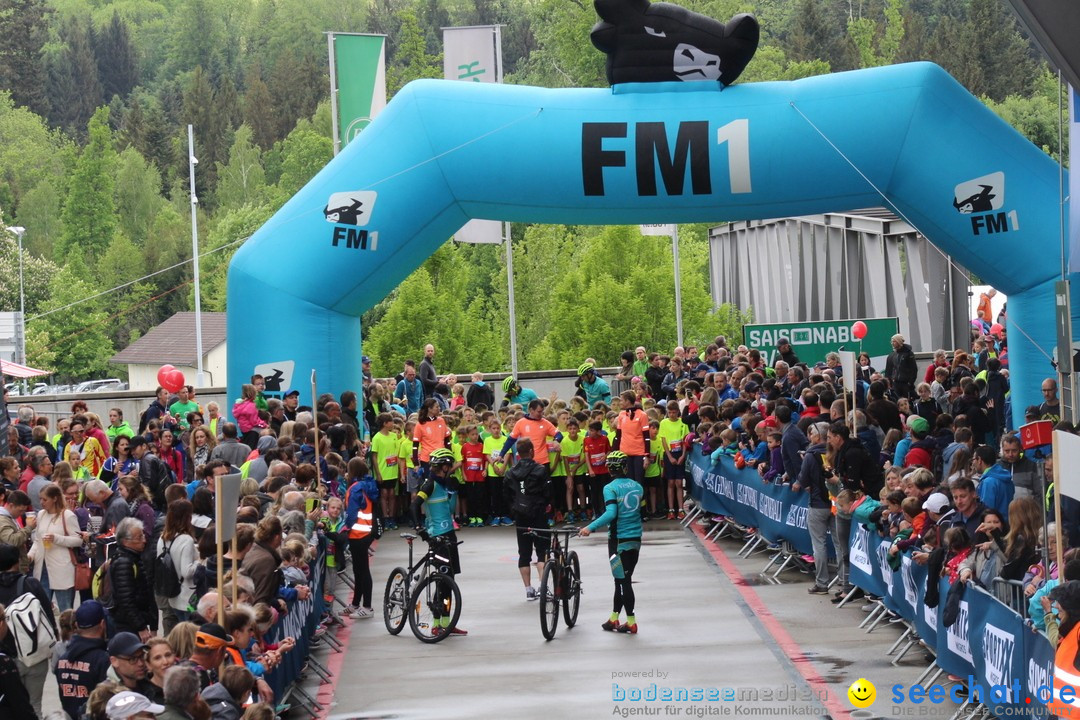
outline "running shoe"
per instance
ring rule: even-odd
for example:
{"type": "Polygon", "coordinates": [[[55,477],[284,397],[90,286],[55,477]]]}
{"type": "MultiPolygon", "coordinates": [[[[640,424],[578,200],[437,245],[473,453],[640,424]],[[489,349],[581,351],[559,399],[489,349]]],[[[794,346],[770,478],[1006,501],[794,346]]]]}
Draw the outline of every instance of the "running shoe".
{"type": "Polygon", "coordinates": [[[513,526],[514,522],[511,518],[507,516],[503,516],[502,519],[502,525],[505,526],[513,526]]]}
{"type": "Polygon", "coordinates": [[[687,513],[683,510],[679,510],[677,514],[677,519],[681,520],[685,519],[687,513]]]}
{"type": "Polygon", "coordinates": [[[359,607],[352,613],[352,617],[359,619],[369,619],[373,617],[374,613],[373,609],[369,608],[359,607]]]}
{"type": "Polygon", "coordinates": [[[608,620],[601,625],[602,629],[606,631],[617,632],[620,627],[619,621],[614,621],[608,620]]]}
{"type": "Polygon", "coordinates": [[[828,594],[828,589],[827,587],[815,584],[806,591],[810,594],[820,595],[824,595],[828,594]]]}
{"type": "Polygon", "coordinates": [[[575,515],[572,511],[568,511],[562,520],[566,523],[572,523],[576,521],[575,515]]]}
{"type": "Polygon", "coordinates": [[[526,588],[526,601],[534,601],[538,599],[538,595],[536,589],[531,586],[526,588]]]}
{"type": "Polygon", "coordinates": [[[449,630],[452,636],[467,636],[469,632],[459,627],[456,626],[449,630]]]}
{"type": "Polygon", "coordinates": [[[638,626],[635,621],[635,624],[630,624],[624,623],[618,626],[617,632],[624,634],[637,634],[638,630],[638,626]]]}
{"type": "Polygon", "coordinates": [[[674,511],[673,511],[668,510],[666,517],[667,520],[674,520],[676,516],[675,515],[674,511]]]}

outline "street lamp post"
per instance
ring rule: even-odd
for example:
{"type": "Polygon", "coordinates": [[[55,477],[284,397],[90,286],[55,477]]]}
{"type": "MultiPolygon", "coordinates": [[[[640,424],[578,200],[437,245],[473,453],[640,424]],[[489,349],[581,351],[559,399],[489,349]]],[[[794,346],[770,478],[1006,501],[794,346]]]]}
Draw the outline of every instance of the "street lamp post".
{"type": "Polygon", "coordinates": [[[26,337],[25,304],[23,271],[24,267],[23,256],[23,238],[26,231],[24,227],[18,226],[7,228],[17,236],[18,242],[19,266],[19,292],[20,314],[20,327],[22,342],[18,345],[19,353],[18,363],[26,365],[25,347],[26,337]]]}

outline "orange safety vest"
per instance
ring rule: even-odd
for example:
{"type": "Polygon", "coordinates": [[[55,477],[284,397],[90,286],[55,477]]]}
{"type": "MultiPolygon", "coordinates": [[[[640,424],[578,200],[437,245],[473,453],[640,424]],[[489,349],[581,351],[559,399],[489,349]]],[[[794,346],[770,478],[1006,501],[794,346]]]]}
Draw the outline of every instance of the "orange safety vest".
{"type": "Polygon", "coordinates": [[[373,502],[361,491],[364,501],[364,505],[360,507],[356,518],[349,531],[349,538],[358,540],[366,537],[372,532],[373,526],[373,502]]]}
{"type": "Polygon", "coordinates": [[[1049,709],[1057,717],[1075,718],[1080,719],[1080,671],[1074,664],[1076,659],[1080,634],[1080,625],[1076,625],[1069,633],[1061,639],[1055,654],[1053,685],[1053,697],[1048,704],[1049,709]],[[1066,702],[1061,699],[1061,691],[1067,686],[1071,687],[1071,702],[1066,702]]]}

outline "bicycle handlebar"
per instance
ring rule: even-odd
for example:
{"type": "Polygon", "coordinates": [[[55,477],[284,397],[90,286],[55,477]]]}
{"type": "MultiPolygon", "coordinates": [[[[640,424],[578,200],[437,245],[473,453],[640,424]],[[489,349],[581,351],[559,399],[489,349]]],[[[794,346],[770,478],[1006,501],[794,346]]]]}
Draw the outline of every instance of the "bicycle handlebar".
{"type": "Polygon", "coordinates": [[[527,534],[536,534],[545,533],[554,534],[561,533],[574,534],[578,533],[581,529],[580,527],[572,526],[567,526],[560,528],[525,528],[527,534]]]}

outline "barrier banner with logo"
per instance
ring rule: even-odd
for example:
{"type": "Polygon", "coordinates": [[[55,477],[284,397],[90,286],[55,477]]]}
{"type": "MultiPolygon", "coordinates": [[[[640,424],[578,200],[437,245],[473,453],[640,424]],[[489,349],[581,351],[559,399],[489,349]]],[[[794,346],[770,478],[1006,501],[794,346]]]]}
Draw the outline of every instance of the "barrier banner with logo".
{"type": "Polygon", "coordinates": [[[736,468],[731,457],[724,456],[714,465],[708,456],[703,456],[699,447],[695,445],[688,460],[691,481],[689,487],[691,496],[708,512],[732,517],[740,524],[756,528],[770,541],[788,541],[799,553],[812,554],[812,546],[807,528],[808,496],[806,492],[794,492],[787,486],[763,482],[757,470],[736,468]]]}
{"type": "Polygon", "coordinates": [[[304,601],[299,600],[289,605],[288,610],[268,632],[267,636],[271,643],[279,643],[284,637],[293,637],[296,642],[295,648],[283,656],[280,664],[264,675],[264,679],[273,691],[278,702],[285,696],[285,692],[299,677],[310,651],[310,644],[326,606],[323,592],[326,569],[325,561],[327,542],[320,536],[315,557],[311,560],[312,576],[309,597],[304,601]]]}
{"type": "MultiPolygon", "coordinates": [[[[1019,708],[1030,709],[1030,704],[1025,703],[1026,695],[1024,681],[1027,665],[1024,661],[1024,635],[1032,634],[1018,614],[998,601],[982,589],[970,585],[965,593],[967,619],[967,635],[974,663],[974,674],[982,684],[986,694],[980,699],[999,717],[1018,716],[1023,714],[1019,708]]],[[[966,611],[962,606],[961,615],[966,611]]]]}
{"type": "Polygon", "coordinates": [[[1055,658],[1055,649],[1044,634],[1025,628],[1021,636],[1023,644],[1024,686],[1026,698],[1032,698],[1032,704],[1039,704],[1045,708],[1050,699],[1053,685],[1055,658]]]}
{"type": "Polygon", "coordinates": [[[918,636],[936,651],[938,665],[948,673],[966,678],[971,674],[982,689],[983,695],[980,699],[1000,716],[1020,714],[1023,707],[1030,716],[1031,706],[1025,700],[1035,698],[1039,685],[1052,686],[1053,652],[1046,637],[1027,628],[1020,616],[981,588],[969,584],[958,606],[955,622],[947,629],[943,624],[950,586],[947,578],[939,578],[939,601],[936,609],[925,605],[927,567],[913,562],[909,554],[902,556],[900,570],[894,571],[880,559],[885,558],[890,540],[860,526],[854,526],[850,543],[851,581],[869,594],[880,596],[891,610],[914,624],[918,636]]]}
{"type": "Polygon", "coordinates": [[[849,581],[861,588],[868,594],[883,598],[887,594],[887,587],[880,566],[877,560],[877,544],[871,536],[873,534],[860,524],[853,522],[849,546],[849,581]]]}

